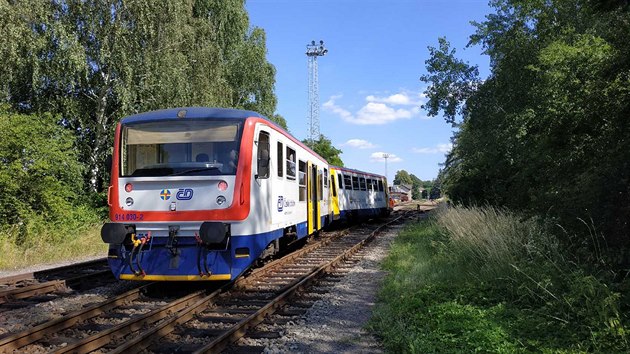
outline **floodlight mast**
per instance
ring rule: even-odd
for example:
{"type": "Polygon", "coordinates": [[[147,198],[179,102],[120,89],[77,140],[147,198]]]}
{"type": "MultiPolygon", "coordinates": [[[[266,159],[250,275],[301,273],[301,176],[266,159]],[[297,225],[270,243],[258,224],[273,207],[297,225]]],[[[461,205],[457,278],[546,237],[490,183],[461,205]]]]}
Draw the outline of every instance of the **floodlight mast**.
{"type": "Polygon", "coordinates": [[[308,139],[311,146],[314,145],[314,142],[319,139],[320,135],[319,120],[319,91],[318,70],[317,57],[326,55],[328,51],[324,46],[323,40],[320,40],[318,45],[313,39],[309,45],[308,43],[306,52],[308,63],[308,127],[308,139]]]}
{"type": "Polygon", "coordinates": [[[385,161],[385,176],[387,181],[389,182],[388,177],[387,159],[390,158],[391,155],[388,153],[383,153],[382,156],[385,161]]]}

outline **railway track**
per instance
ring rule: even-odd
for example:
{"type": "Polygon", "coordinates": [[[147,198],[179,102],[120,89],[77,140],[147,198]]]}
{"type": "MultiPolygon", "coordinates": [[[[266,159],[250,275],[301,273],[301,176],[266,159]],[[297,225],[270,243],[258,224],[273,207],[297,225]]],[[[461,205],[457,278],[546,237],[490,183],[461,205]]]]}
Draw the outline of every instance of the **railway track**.
{"type": "Polygon", "coordinates": [[[0,336],[0,351],[66,352],[81,353],[96,351],[117,353],[140,352],[218,352],[239,338],[289,301],[295,293],[348,259],[375,236],[378,231],[392,223],[401,222],[402,216],[381,225],[365,224],[346,233],[324,238],[308,246],[253,271],[234,282],[212,290],[199,290],[180,296],[172,296],[166,299],[145,296],[157,287],[156,283],[147,284],[110,299],[104,303],[91,306],[21,332],[0,336]]]}
{"type": "Polygon", "coordinates": [[[37,303],[51,300],[75,290],[85,290],[97,287],[115,280],[108,267],[106,258],[94,260],[30,273],[26,273],[8,277],[0,278],[0,312],[23,307],[31,306],[37,303]]]}

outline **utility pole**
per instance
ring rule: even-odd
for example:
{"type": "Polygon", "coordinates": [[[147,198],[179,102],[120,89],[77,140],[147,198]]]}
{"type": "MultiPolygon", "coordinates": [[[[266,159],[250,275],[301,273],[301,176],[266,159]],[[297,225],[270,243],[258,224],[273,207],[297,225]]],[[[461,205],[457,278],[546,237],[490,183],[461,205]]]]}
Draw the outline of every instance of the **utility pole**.
{"type": "Polygon", "coordinates": [[[318,70],[317,57],[326,55],[328,51],[324,46],[323,40],[320,41],[318,46],[314,40],[309,44],[308,43],[306,52],[308,63],[308,102],[309,109],[308,116],[308,139],[312,147],[315,141],[319,139],[320,135],[319,120],[319,93],[318,70]]]}
{"type": "Polygon", "coordinates": [[[386,179],[388,182],[389,183],[388,175],[387,160],[390,156],[390,154],[388,153],[383,153],[383,156],[382,156],[385,160],[385,175],[386,179]]]}

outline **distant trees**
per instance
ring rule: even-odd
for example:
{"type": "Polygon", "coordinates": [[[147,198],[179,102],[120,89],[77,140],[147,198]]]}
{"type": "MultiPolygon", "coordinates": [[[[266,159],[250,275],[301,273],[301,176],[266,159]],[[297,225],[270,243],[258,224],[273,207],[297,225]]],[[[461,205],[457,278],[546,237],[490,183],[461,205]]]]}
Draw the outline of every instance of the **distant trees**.
{"type": "Polygon", "coordinates": [[[313,142],[308,139],[304,139],[302,142],[309,147],[318,154],[325,159],[332,165],[343,167],[344,165],[341,159],[340,155],[342,152],[342,150],[338,149],[333,146],[331,141],[323,135],[320,135],[319,139],[313,142]]]}
{"type": "Polygon", "coordinates": [[[274,93],[275,69],[266,59],[265,32],[258,28],[250,29],[243,0],[198,0],[190,2],[122,1],[107,0],[101,1],[67,0],[55,1],[24,0],[16,2],[0,2],[0,58],[0,100],[20,112],[41,114],[45,112],[61,116],[61,123],[75,134],[79,158],[86,167],[84,176],[91,190],[101,190],[105,174],[101,167],[112,144],[113,128],[120,117],[137,112],[169,107],[201,105],[231,107],[255,110],[273,119],[276,106],[276,97],[274,93]]]}
{"type": "Polygon", "coordinates": [[[425,193],[425,191],[431,190],[434,182],[432,181],[423,181],[421,180],[413,174],[409,174],[406,170],[399,170],[396,174],[394,180],[394,185],[399,185],[404,184],[412,186],[412,199],[418,200],[424,198],[428,198],[428,192],[425,193]],[[422,193],[420,190],[422,187],[422,193]]]}
{"type": "Polygon", "coordinates": [[[410,186],[413,182],[413,181],[411,177],[407,171],[403,170],[400,170],[396,172],[393,183],[396,185],[405,184],[409,184],[410,186]]]}
{"type": "MultiPolygon", "coordinates": [[[[433,116],[442,110],[446,120],[459,128],[455,135],[454,148],[448,156],[443,174],[443,187],[453,200],[462,203],[499,205],[558,218],[560,225],[573,232],[592,228],[605,234],[609,247],[628,247],[630,228],[630,150],[626,147],[630,138],[630,102],[627,98],[630,91],[630,43],[627,39],[630,32],[630,13],[626,2],[581,0],[561,1],[524,1],[499,0],[491,2],[496,12],[487,16],[485,21],[475,24],[477,30],[470,38],[471,45],[481,45],[491,61],[491,74],[485,80],[479,77],[476,68],[456,58],[453,50],[445,39],[439,39],[438,46],[430,49],[430,58],[426,61],[428,73],[420,79],[429,84],[427,110],[433,116]]],[[[591,243],[585,239],[578,242],[591,243]]]]}

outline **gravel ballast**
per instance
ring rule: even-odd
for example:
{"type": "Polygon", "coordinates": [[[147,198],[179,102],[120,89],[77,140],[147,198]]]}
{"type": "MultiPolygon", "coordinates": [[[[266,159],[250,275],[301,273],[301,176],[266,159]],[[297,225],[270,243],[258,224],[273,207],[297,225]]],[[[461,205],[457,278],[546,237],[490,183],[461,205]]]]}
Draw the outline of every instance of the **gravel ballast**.
{"type": "Polygon", "coordinates": [[[357,263],[343,279],[325,294],[298,320],[289,322],[281,329],[275,329],[284,334],[281,338],[261,340],[257,343],[247,343],[266,346],[264,353],[382,353],[383,349],[379,341],[364,328],[370,318],[378,290],[385,275],[380,266],[381,261],[385,258],[392,242],[403,226],[393,226],[376,237],[368,247],[362,260],[357,263]]]}

